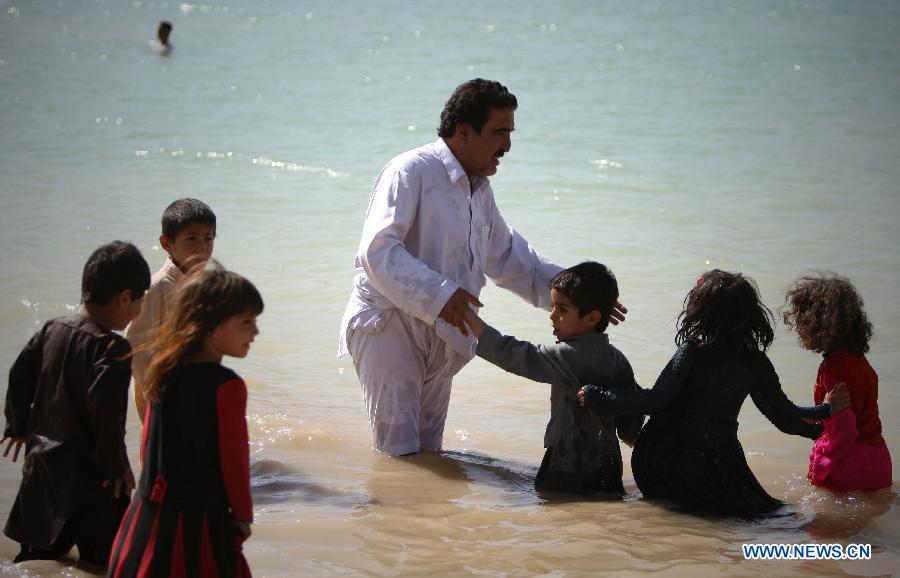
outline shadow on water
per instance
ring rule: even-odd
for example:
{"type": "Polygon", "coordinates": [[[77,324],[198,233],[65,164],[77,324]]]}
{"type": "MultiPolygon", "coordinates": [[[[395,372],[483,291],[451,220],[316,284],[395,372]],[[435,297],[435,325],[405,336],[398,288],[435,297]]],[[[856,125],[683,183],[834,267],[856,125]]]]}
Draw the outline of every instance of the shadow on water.
{"type": "Polygon", "coordinates": [[[867,494],[859,492],[841,494],[820,490],[827,498],[827,503],[817,504],[817,511],[808,518],[802,529],[810,536],[816,539],[843,539],[865,534],[866,528],[878,518],[894,510],[895,515],[900,509],[900,495],[890,489],[867,494]]]}
{"type": "MultiPolygon", "coordinates": [[[[371,504],[381,503],[380,495],[392,495],[401,499],[419,495],[423,492],[434,493],[436,498],[465,505],[477,505],[488,508],[562,504],[590,501],[620,501],[624,498],[616,495],[596,494],[587,495],[535,489],[533,482],[538,468],[532,465],[473,452],[454,451],[424,452],[399,458],[378,455],[374,461],[369,483],[371,504]],[[444,483],[429,489],[423,475],[436,477],[444,483]]],[[[625,501],[639,500],[639,492],[624,496],[625,501]]]]}
{"type": "Polygon", "coordinates": [[[342,491],[338,483],[331,486],[323,485],[321,476],[313,477],[294,470],[285,464],[275,460],[257,460],[250,466],[251,489],[254,505],[268,505],[285,502],[300,501],[311,503],[320,503],[330,506],[341,505],[349,507],[366,499],[362,493],[342,491]]]}

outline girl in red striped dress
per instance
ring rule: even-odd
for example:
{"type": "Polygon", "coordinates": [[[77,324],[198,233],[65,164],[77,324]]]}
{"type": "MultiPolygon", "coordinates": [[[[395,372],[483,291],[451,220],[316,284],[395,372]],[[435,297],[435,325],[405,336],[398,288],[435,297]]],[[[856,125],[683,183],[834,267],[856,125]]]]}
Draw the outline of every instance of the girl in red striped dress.
{"type": "Polygon", "coordinates": [[[250,536],[253,514],[249,478],[249,453],[246,414],[247,388],[240,377],[220,363],[223,356],[245,357],[257,332],[256,317],[264,310],[261,296],[249,281],[212,263],[192,270],[180,285],[172,308],[150,346],[156,352],[148,369],[146,389],[151,402],[147,407],[141,446],[143,466],[139,487],[119,529],[110,558],[109,577],[241,577],[251,575],[242,551],[242,543],[250,536]]]}

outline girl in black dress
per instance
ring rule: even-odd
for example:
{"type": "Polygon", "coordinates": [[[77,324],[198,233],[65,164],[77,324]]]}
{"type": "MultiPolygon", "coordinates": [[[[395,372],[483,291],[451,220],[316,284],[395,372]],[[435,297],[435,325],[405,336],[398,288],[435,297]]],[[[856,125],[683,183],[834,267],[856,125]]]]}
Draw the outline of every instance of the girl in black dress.
{"type": "Polygon", "coordinates": [[[249,569],[242,553],[242,543],[249,537],[253,515],[249,476],[249,453],[246,414],[247,389],[242,379],[220,363],[223,356],[245,357],[257,332],[256,317],[263,311],[263,302],[256,288],[244,278],[213,263],[193,269],[178,287],[175,302],[150,346],[155,353],[147,372],[146,392],[150,401],[144,423],[142,446],[143,469],[139,487],[117,533],[109,565],[110,577],[249,577],[249,569]]]}
{"type": "Polygon", "coordinates": [[[693,509],[749,517],[771,512],[784,505],[764,490],[750,469],[737,436],[739,410],[748,394],[763,414],[782,432],[816,439],[823,429],[812,421],[825,419],[847,405],[847,391],[839,390],[822,404],[809,408],[797,407],[785,396],[776,373],[765,352],[774,339],[772,313],[762,303],[753,280],[740,274],[713,270],[702,275],[686,297],[675,340],[678,350],[664,369],[653,388],[636,391],[609,390],[597,385],[584,386],[578,393],[580,404],[605,415],[646,414],[652,416],[638,436],[632,456],[632,470],[637,484],[645,498],[663,498],[693,509]]]}

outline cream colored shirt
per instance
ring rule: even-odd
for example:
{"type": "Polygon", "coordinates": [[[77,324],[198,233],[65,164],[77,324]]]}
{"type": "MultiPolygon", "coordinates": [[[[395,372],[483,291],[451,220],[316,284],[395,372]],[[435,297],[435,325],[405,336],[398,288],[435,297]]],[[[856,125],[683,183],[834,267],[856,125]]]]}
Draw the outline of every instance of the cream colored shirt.
{"type": "Polygon", "coordinates": [[[171,301],[178,283],[185,276],[169,257],[161,269],[152,276],[150,286],[145,296],[140,315],[128,326],[126,336],[134,351],[132,362],[132,375],[136,383],[143,385],[145,373],[153,352],[147,350],[142,347],[153,339],[154,333],[162,319],[163,315],[171,305],[171,301]]]}

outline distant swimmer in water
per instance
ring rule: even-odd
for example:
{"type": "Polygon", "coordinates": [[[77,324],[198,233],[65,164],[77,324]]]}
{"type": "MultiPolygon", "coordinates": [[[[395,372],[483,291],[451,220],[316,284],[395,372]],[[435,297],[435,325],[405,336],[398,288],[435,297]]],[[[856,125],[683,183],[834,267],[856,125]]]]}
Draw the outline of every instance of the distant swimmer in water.
{"type": "Polygon", "coordinates": [[[172,24],[167,21],[161,21],[158,28],[157,35],[157,39],[150,43],[152,47],[163,55],[167,55],[172,51],[174,47],[168,40],[172,30],[172,24]]]}

